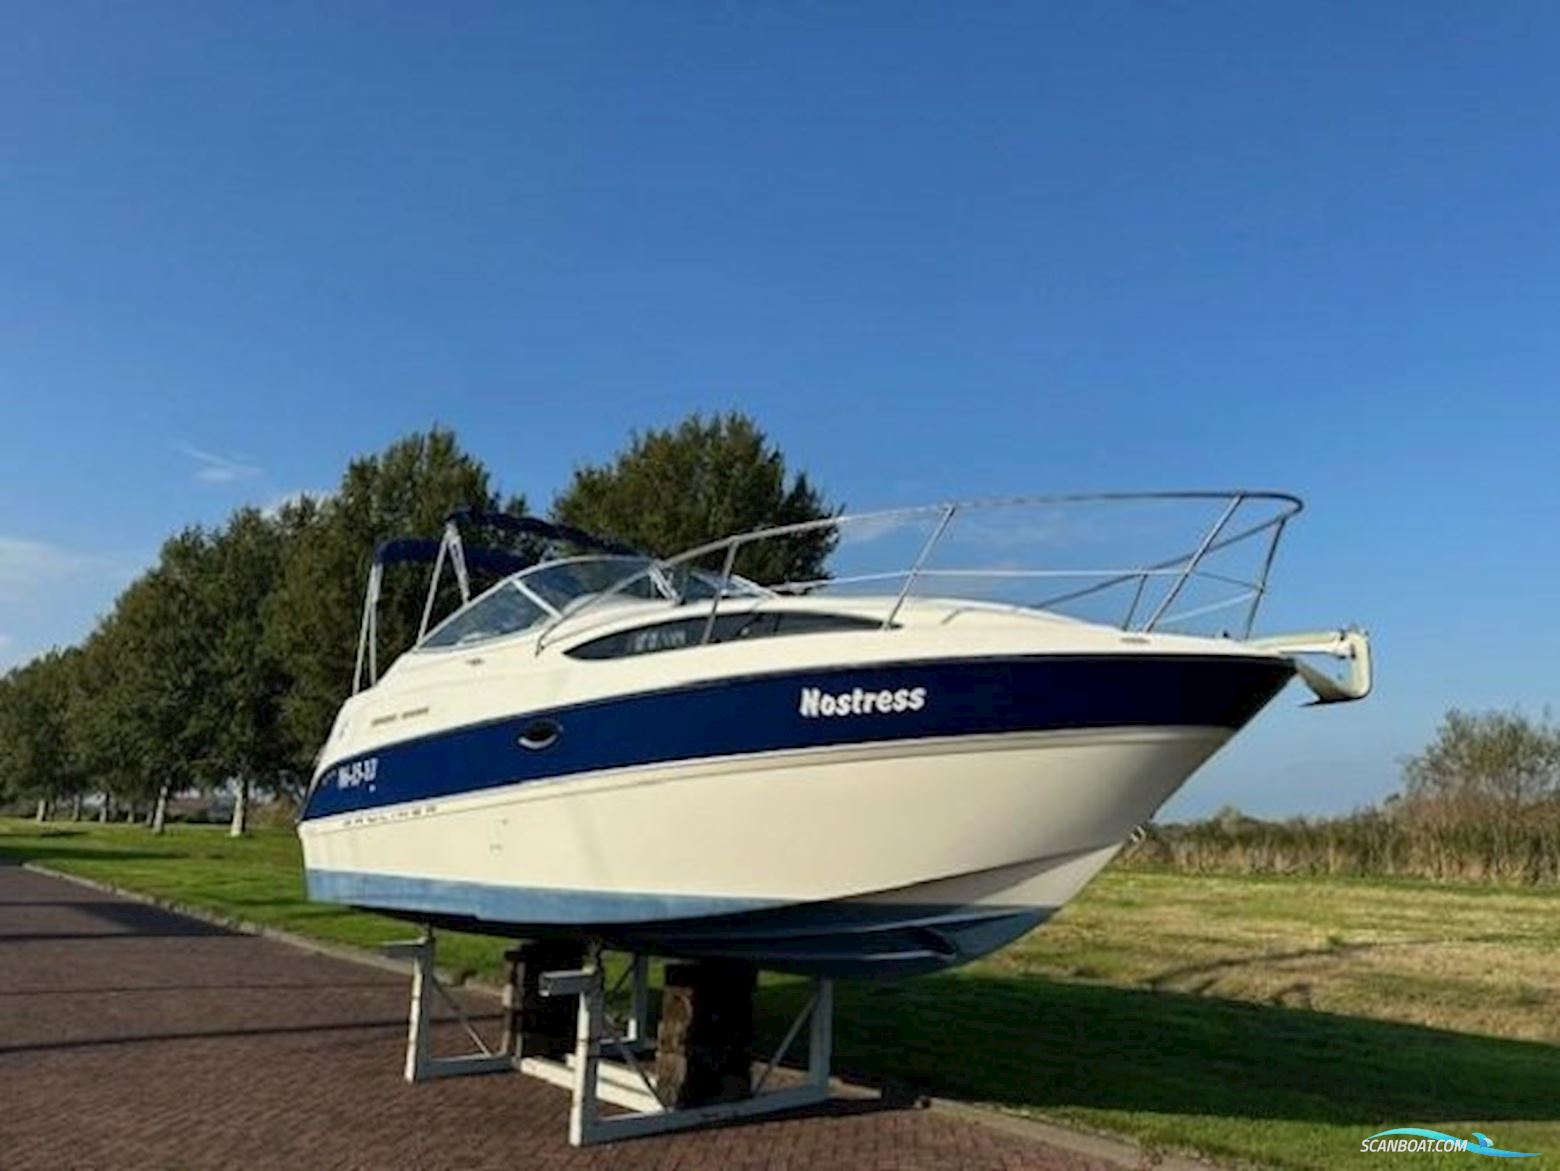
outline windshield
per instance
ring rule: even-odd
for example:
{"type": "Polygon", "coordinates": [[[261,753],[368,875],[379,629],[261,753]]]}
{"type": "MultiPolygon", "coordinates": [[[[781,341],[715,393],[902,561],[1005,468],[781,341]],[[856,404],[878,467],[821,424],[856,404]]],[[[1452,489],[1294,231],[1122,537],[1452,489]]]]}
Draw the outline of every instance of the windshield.
{"type": "Polygon", "coordinates": [[[536,567],[519,576],[524,587],[561,614],[582,597],[611,591],[626,597],[649,600],[664,599],[669,595],[658,586],[659,577],[653,571],[654,562],[646,558],[624,557],[591,557],[555,562],[536,567]]]}
{"type": "MultiPolygon", "coordinates": [[[[675,603],[711,599],[721,590],[717,576],[680,565],[670,581],[659,563],[649,558],[625,556],[592,556],[550,562],[515,574],[446,619],[419,644],[419,649],[441,649],[463,646],[526,631],[592,604],[597,599],[626,599],[675,603]]],[[[727,584],[722,596],[763,596],[765,591],[735,575],[727,584]]]]}
{"type": "Polygon", "coordinates": [[[549,616],[545,610],[523,594],[511,581],[506,581],[451,616],[424,639],[420,647],[437,649],[462,646],[520,632],[538,624],[549,616]]]}
{"type": "Polygon", "coordinates": [[[723,597],[757,597],[766,596],[768,591],[733,573],[722,591],[720,575],[683,565],[669,567],[662,567],[662,572],[668,576],[672,588],[681,601],[709,600],[719,594],[723,597]]]}

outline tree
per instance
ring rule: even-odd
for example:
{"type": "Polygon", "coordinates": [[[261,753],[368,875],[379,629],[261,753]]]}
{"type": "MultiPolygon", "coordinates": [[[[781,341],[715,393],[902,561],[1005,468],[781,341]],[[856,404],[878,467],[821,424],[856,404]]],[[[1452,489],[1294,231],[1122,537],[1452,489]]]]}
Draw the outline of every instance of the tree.
{"type": "Polygon", "coordinates": [[[80,655],[79,651],[55,649],[10,672],[0,684],[0,792],[10,792],[36,800],[37,820],[45,821],[57,801],[80,794],[83,776],[67,735],[67,716],[72,680],[80,655]]]}
{"type": "MultiPolygon", "coordinates": [[[[786,460],[750,417],[736,412],[707,418],[695,413],[674,428],[637,433],[609,465],[578,467],[568,487],[555,499],[552,512],[559,521],[615,538],[658,556],[670,556],[733,533],[828,518],[836,513],[802,472],[788,478],[786,460]]],[[[820,578],[837,539],[833,531],[826,528],[793,537],[761,542],[743,547],[735,571],[765,584],[820,578]]]]}
{"type": "Polygon", "coordinates": [[[22,668],[17,667],[0,676],[0,800],[10,802],[24,796],[30,771],[28,758],[32,747],[23,738],[22,730],[25,726],[27,698],[22,677],[22,668]]]}
{"type": "Polygon", "coordinates": [[[1517,711],[1466,712],[1455,708],[1446,713],[1433,741],[1423,752],[1405,761],[1405,803],[1411,811],[1447,819],[1508,819],[1535,808],[1560,801],[1560,728],[1547,719],[1536,721],[1517,711]]]}
{"type": "Polygon", "coordinates": [[[11,729],[15,718],[12,713],[17,701],[16,668],[0,676],[0,803],[8,803],[17,799],[20,795],[19,780],[23,771],[17,767],[18,757],[11,729]]]}
{"type": "MultiPolygon", "coordinates": [[[[352,461],[335,494],[319,502],[309,502],[282,520],[291,527],[285,568],[264,606],[264,645],[291,682],[282,703],[283,727],[294,754],[290,765],[301,774],[308,771],[312,754],[326,739],[336,710],[348,695],[352,681],[363,587],[376,545],[397,536],[438,537],[448,513],[458,508],[498,509],[487,468],[461,449],[452,431],[436,428],[398,440],[380,454],[352,461]]],[[[381,646],[398,652],[410,645],[421,611],[427,576],[403,572],[386,580],[380,618],[381,646]]],[[[509,503],[511,510],[524,506],[519,499],[509,503]]]]}
{"type": "Polygon", "coordinates": [[[213,764],[212,744],[225,717],[214,648],[217,632],[207,579],[212,570],[212,540],[201,528],[188,528],[164,544],[158,564],[130,586],[120,597],[114,610],[113,667],[111,685],[100,698],[107,733],[123,757],[133,797],[153,801],[150,827],[160,834],[165,824],[168,797],[209,777],[213,764]]]}
{"type": "Polygon", "coordinates": [[[1245,826],[1255,820],[1248,817],[1235,805],[1231,803],[1226,803],[1220,807],[1207,819],[1210,823],[1218,825],[1221,830],[1229,835],[1237,833],[1245,826]]]}
{"type": "Polygon", "coordinates": [[[290,540],[301,525],[297,505],[273,519],[252,508],[240,509],[211,540],[207,570],[202,577],[203,613],[212,624],[215,693],[221,707],[211,728],[206,753],[211,779],[230,779],[234,787],[234,805],[230,833],[236,837],[246,830],[250,794],[255,784],[269,788],[287,787],[299,754],[282,721],[282,704],[291,680],[276,653],[264,638],[263,608],[281,578],[290,540]]]}
{"type": "Polygon", "coordinates": [[[139,781],[121,742],[114,704],[122,643],[116,638],[119,628],[112,613],[99,623],[81,647],[78,671],[74,671],[73,686],[67,712],[67,736],[85,781],[98,789],[101,795],[100,819],[107,822],[113,816],[116,802],[122,802],[128,812],[133,812],[139,781]]]}

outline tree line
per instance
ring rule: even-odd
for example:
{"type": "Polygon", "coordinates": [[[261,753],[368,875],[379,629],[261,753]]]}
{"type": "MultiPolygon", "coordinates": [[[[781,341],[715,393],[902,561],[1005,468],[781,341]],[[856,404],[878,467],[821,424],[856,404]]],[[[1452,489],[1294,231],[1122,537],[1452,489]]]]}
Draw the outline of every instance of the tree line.
{"type": "MultiPolygon", "coordinates": [[[[251,794],[257,790],[296,799],[308,782],[314,757],[352,683],[363,583],[377,544],[397,536],[437,537],[454,509],[525,513],[524,496],[501,496],[489,471],[449,430],[435,427],[350,462],[334,492],[291,500],[272,510],[240,508],[218,527],[189,526],[166,540],[154,565],[128,586],[81,644],[53,650],[0,676],[0,802],[32,801],[41,820],[68,804],[75,817],[91,796],[100,818],[142,819],[160,833],[171,795],[198,788],[234,793],[233,831],[243,832],[251,794]]],[[[784,457],[750,417],[691,415],[674,427],[637,433],[611,462],[580,466],[550,506],[554,518],[664,557],[735,531],[828,517],[834,510],[804,474],[789,473],[784,457]]],[[[409,567],[387,577],[379,625],[381,663],[411,644],[420,615],[427,578],[409,567]]],[[[741,570],[762,581],[818,576],[830,549],[829,537],[817,536],[749,550],[741,570]]]]}
{"type": "Polygon", "coordinates": [[[1403,762],[1403,788],[1377,805],[1341,817],[1262,820],[1228,806],[1205,820],[1147,828],[1126,854],[1128,864],[1193,873],[1279,874],[1321,876],[1387,876],[1535,884],[1560,882],[1560,727],[1547,714],[1536,718],[1520,711],[1470,712],[1454,708],[1446,714],[1429,746],[1403,762]]]}

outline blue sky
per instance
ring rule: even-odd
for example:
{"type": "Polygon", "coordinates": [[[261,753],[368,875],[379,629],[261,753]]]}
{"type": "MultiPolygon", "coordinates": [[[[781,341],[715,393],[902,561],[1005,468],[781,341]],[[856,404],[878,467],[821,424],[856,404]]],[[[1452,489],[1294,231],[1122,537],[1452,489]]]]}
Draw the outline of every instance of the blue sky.
{"type": "Polygon", "coordinates": [[[545,503],[578,461],[606,458],[633,427],[670,423],[690,409],[748,409],[833,498],[856,508],[1017,491],[1236,485],[1292,488],[1309,502],[1278,563],[1269,629],[1361,622],[1377,636],[1379,692],[1353,708],[1302,712],[1289,694],[1177,801],[1177,813],[1233,802],[1269,814],[1344,808],[1382,795],[1447,705],[1542,707],[1556,697],[1560,396],[1560,8],[1546,4],[461,4],[50,3],[8,5],[0,77],[0,666],[81,636],[173,528],[334,482],[348,457],[435,422],[452,425],[510,489],[545,503]]]}

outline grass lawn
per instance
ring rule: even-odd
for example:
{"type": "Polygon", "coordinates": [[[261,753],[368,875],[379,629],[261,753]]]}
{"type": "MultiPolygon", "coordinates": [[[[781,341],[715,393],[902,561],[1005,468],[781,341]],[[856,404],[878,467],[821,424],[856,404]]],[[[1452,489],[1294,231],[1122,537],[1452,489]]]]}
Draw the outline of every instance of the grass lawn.
{"type": "MultiPolygon", "coordinates": [[[[1467,1154],[1362,1156],[1359,1140],[1388,1126],[1426,1126],[1466,1137],[1478,1129],[1502,1147],[1560,1158],[1560,893],[1351,880],[1190,877],[1112,869],[1047,927],[993,957],[941,977],[840,986],[835,1066],[842,1075],[1128,1135],[1155,1147],[1196,1151],[1227,1162],[1298,1168],[1465,1165],[1467,1154]]],[[[411,933],[406,924],[304,902],[296,841],[288,830],[232,841],[222,828],[174,827],[160,839],[138,828],[0,821],[0,852],[238,918],[366,947],[411,933]]],[[[495,976],[503,942],[448,934],[440,939],[444,965],[495,976]]],[[[803,992],[795,980],[766,982],[760,1008],[771,1031],[803,992]]]]}

